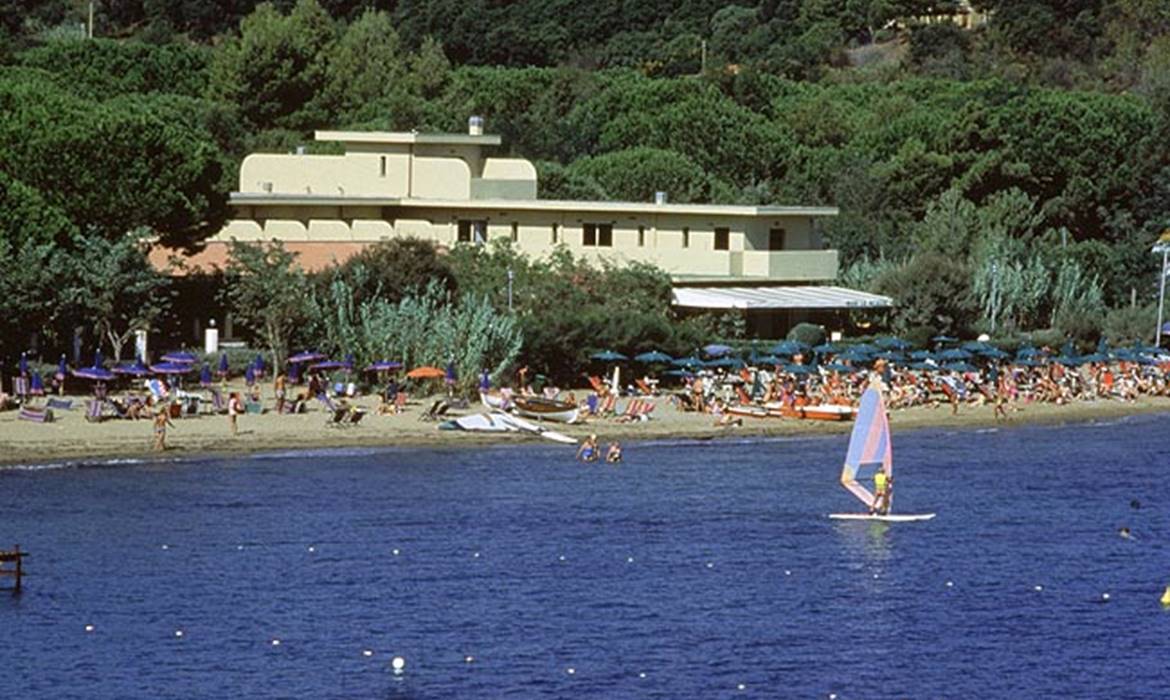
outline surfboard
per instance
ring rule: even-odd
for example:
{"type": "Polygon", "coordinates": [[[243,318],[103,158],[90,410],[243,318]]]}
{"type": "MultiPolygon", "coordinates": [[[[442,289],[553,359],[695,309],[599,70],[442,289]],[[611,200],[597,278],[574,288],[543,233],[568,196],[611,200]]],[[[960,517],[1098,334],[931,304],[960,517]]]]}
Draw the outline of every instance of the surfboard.
{"type": "Polygon", "coordinates": [[[835,513],[828,516],[830,519],[841,520],[864,521],[891,522],[910,522],[930,520],[936,516],[936,513],[916,514],[891,514],[883,515],[875,514],[873,515],[861,513],[835,513]]]}

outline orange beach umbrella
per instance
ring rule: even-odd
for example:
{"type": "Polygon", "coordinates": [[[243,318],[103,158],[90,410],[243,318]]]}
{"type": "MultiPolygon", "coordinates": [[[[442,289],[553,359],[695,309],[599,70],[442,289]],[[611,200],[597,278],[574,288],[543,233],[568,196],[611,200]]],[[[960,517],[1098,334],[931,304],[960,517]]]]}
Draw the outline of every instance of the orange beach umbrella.
{"type": "Polygon", "coordinates": [[[413,369],[406,374],[406,377],[414,379],[432,379],[443,378],[446,374],[444,369],[432,366],[421,366],[413,369]]]}

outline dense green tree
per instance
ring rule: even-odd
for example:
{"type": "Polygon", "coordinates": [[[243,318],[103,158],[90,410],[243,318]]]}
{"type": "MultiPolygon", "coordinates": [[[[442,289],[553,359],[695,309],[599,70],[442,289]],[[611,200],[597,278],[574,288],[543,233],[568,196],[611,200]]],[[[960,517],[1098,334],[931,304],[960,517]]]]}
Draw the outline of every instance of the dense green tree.
{"type": "Polygon", "coordinates": [[[421,294],[428,285],[436,284],[444,294],[454,294],[458,286],[450,266],[431,241],[412,238],[394,238],[367,247],[335,268],[319,273],[319,287],[328,287],[338,278],[343,280],[349,293],[353,295],[355,306],[367,299],[379,298],[395,304],[406,296],[421,294]]]}
{"type": "Polygon", "coordinates": [[[303,270],[295,262],[296,254],[289,251],[278,241],[249,243],[232,240],[230,247],[230,256],[225,273],[224,297],[243,326],[252,331],[270,352],[274,366],[282,367],[289,355],[290,345],[296,332],[305,323],[310,292],[310,282],[303,270]]]}
{"type": "Polygon", "coordinates": [[[683,203],[718,201],[728,201],[733,198],[730,187],[705,174],[699,165],[685,156],[671,151],[649,148],[634,148],[577,160],[569,167],[572,172],[593,180],[604,188],[605,198],[626,201],[652,202],[657,191],[666,192],[671,200],[683,203]]]}
{"type": "Polygon", "coordinates": [[[138,42],[97,39],[92,41],[56,42],[22,52],[18,58],[21,65],[44,70],[58,77],[57,85],[66,87],[80,96],[100,101],[114,96],[132,93],[167,93],[198,97],[207,90],[207,62],[211,51],[197,46],[176,44],[156,46],[138,42]]]}

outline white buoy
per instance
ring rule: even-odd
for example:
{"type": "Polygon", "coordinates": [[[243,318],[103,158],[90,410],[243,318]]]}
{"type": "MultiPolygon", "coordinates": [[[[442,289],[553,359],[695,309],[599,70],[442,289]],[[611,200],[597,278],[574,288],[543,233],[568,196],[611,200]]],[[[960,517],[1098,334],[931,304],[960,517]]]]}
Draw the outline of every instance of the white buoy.
{"type": "Polygon", "coordinates": [[[405,662],[404,658],[400,656],[397,656],[392,659],[391,664],[393,671],[395,675],[400,675],[403,673],[405,666],[405,662]]]}
{"type": "Polygon", "coordinates": [[[163,550],[168,550],[169,548],[167,544],[163,544],[162,547],[163,550]]]}
{"type": "Polygon", "coordinates": [[[873,574],[873,577],[875,580],[879,578],[879,574],[875,574],[877,573],[873,574]]]}
{"type": "Polygon", "coordinates": [[[644,672],[640,672],[639,674],[639,678],[641,679],[645,679],[646,677],[646,673],[644,672]]]}
{"type": "Polygon", "coordinates": [[[183,630],[179,629],[174,632],[176,638],[181,638],[185,635],[184,634],[183,630]]]}
{"type": "Polygon", "coordinates": [[[945,585],[948,587],[953,587],[953,582],[948,580],[945,585]]]}
{"type": "Polygon", "coordinates": [[[560,555],[562,556],[559,556],[559,561],[565,561],[566,559],[564,555],[560,555]]]}
{"type": "Polygon", "coordinates": [[[784,572],[786,576],[790,576],[791,575],[791,571],[789,570],[785,570],[785,572],[784,572]]]}
{"type": "Polygon", "coordinates": [[[373,656],[373,651],[368,649],[366,649],[361,652],[363,656],[368,658],[373,656]]]}
{"type": "Polygon", "coordinates": [[[573,675],[577,672],[576,671],[574,667],[569,667],[567,670],[567,674],[569,675],[573,675]]]}
{"type": "Polygon", "coordinates": [[[473,558],[479,558],[480,556],[480,552],[477,551],[473,553],[473,558]]]}
{"type": "Polygon", "coordinates": [[[308,552],[313,553],[316,551],[314,546],[309,546],[308,548],[308,552]]]}
{"type": "Polygon", "coordinates": [[[837,696],[835,693],[830,693],[828,696],[829,700],[836,700],[837,696]]]}
{"type": "Polygon", "coordinates": [[[398,556],[400,552],[400,550],[396,548],[392,550],[392,554],[395,556],[398,556]]]}
{"type": "Polygon", "coordinates": [[[243,545],[238,545],[237,548],[238,551],[242,551],[244,549],[243,545]]]}
{"type": "Polygon", "coordinates": [[[634,558],[632,557],[628,557],[627,559],[627,563],[632,563],[634,562],[634,558]]]}
{"type": "Polygon", "coordinates": [[[737,690],[742,691],[746,689],[746,685],[742,683],[737,684],[737,690]]]}
{"type": "Polygon", "coordinates": [[[714,567],[714,566],[713,562],[707,562],[706,567],[706,568],[710,569],[714,567]]]}
{"type": "Polygon", "coordinates": [[[1033,587],[1035,591],[1039,592],[1043,590],[1043,586],[1041,585],[1037,585],[1033,587]]]}
{"type": "Polygon", "coordinates": [[[1102,594],[1102,600],[1106,602],[1110,600],[1110,594],[1106,592],[1102,594]]]}
{"type": "Polygon", "coordinates": [[[469,664],[474,662],[475,660],[474,656],[470,655],[466,655],[464,659],[465,663],[469,664]]]}
{"type": "Polygon", "coordinates": [[[94,625],[90,624],[86,624],[84,628],[85,632],[90,633],[94,631],[94,625]]]}
{"type": "Polygon", "coordinates": [[[275,638],[271,640],[271,645],[274,646],[280,646],[281,644],[281,640],[277,638],[275,638]]]}

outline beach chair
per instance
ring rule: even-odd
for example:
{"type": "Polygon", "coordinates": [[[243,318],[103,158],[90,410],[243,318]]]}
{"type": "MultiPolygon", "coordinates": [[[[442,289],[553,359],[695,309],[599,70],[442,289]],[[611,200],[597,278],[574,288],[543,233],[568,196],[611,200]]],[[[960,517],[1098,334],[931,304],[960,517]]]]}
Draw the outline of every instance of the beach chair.
{"type": "Polygon", "coordinates": [[[743,385],[736,385],[735,390],[740,403],[744,405],[749,405],[753,403],[751,397],[746,390],[743,385]]]}
{"type": "Polygon", "coordinates": [[[629,422],[637,419],[640,414],[643,400],[635,398],[629,402],[623,411],[617,412],[615,419],[619,422],[629,422]]]}
{"type": "Polygon", "coordinates": [[[599,395],[603,396],[609,393],[609,388],[598,376],[588,376],[588,380],[593,390],[599,395]]]}
{"type": "Polygon", "coordinates": [[[655,388],[642,379],[635,379],[634,384],[642,396],[651,396],[655,395],[655,388]]]}
{"type": "Polygon", "coordinates": [[[23,401],[29,394],[29,378],[22,376],[13,377],[13,394],[20,397],[23,401]]]}
{"type": "Polygon", "coordinates": [[[46,407],[55,410],[71,410],[73,401],[70,399],[63,399],[52,397],[47,400],[46,407]]]}
{"type": "Polygon", "coordinates": [[[52,410],[48,408],[39,409],[27,406],[22,406],[20,410],[18,418],[22,420],[39,423],[46,423],[53,422],[54,418],[52,410]]]}
{"type": "Polygon", "coordinates": [[[437,421],[440,417],[444,416],[449,408],[449,405],[445,399],[439,399],[434,401],[430,407],[419,416],[419,420],[426,421],[437,421]]]}
{"type": "Polygon", "coordinates": [[[616,407],[617,399],[616,395],[610,394],[603,399],[599,408],[598,409],[597,414],[601,416],[610,416],[616,414],[616,407]]]}
{"type": "Polygon", "coordinates": [[[145,380],[144,386],[158,402],[165,402],[168,397],[168,393],[163,383],[157,379],[145,380]]]}
{"type": "Polygon", "coordinates": [[[105,401],[98,399],[91,399],[86,401],[87,408],[85,417],[88,422],[101,422],[104,418],[103,412],[105,401]]]}

